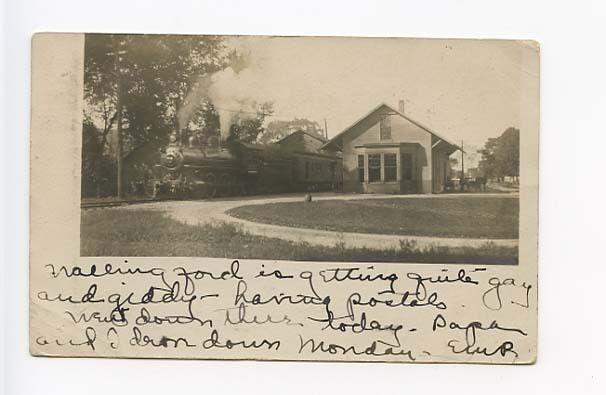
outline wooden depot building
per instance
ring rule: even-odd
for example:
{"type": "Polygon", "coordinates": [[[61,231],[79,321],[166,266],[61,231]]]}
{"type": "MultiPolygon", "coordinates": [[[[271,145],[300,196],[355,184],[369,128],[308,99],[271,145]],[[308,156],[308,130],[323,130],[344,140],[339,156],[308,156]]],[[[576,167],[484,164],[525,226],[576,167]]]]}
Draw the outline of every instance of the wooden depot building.
{"type": "Polygon", "coordinates": [[[403,101],[399,102],[399,111],[383,103],[326,143],[324,149],[342,152],[343,192],[394,194],[436,193],[442,192],[449,172],[449,156],[461,148],[460,147],[404,114],[403,101]]]}

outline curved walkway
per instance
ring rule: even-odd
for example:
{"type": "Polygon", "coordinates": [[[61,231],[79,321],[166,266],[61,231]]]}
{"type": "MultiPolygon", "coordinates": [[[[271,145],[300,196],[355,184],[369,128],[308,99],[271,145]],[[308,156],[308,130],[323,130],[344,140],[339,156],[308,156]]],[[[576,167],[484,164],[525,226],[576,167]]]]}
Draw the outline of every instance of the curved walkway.
{"type": "MultiPolygon", "coordinates": [[[[389,235],[331,231],[291,227],[254,222],[232,217],[225,212],[231,209],[242,206],[301,201],[303,195],[291,196],[274,196],[202,201],[195,201],[161,202],[128,207],[125,209],[138,209],[144,208],[164,211],[172,218],[180,222],[188,224],[202,224],[222,222],[236,225],[244,231],[254,235],[277,238],[294,242],[306,242],[313,245],[333,246],[340,244],[347,248],[353,247],[375,249],[381,249],[399,248],[403,240],[416,243],[417,247],[439,246],[456,247],[479,247],[491,242],[498,246],[514,247],[518,245],[518,239],[481,239],[415,236],[411,235],[389,235]]],[[[342,200],[404,198],[434,199],[460,197],[472,198],[477,197],[508,197],[517,198],[518,194],[473,194],[433,195],[345,195],[325,193],[326,194],[314,194],[314,200],[342,200]]]]}

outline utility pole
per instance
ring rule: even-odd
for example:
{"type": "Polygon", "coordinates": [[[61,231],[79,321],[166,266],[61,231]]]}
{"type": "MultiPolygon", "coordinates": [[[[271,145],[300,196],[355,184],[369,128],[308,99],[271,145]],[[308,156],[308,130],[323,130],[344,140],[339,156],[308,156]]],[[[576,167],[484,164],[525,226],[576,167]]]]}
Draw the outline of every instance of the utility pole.
{"type": "Polygon", "coordinates": [[[463,152],[463,140],[461,140],[461,177],[459,180],[459,187],[461,188],[461,192],[465,190],[465,183],[466,185],[465,176],[465,152],[463,152]]]}
{"type": "Polygon", "coordinates": [[[327,123],[326,118],[324,118],[325,134],[326,141],[327,139],[328,141],[328,136],[327,123]]]}
{"type": "Polygon", "coordinates": [[[120,55],[120,42],[118,41],[115,49],[115,64],[117,76],[117,94],[116,107],[117,115],[116,113],[117,121],[116,151],[117,165],[117,197],[121,200],[124,196],[124,192],[123,188],[124,184],[123,153],[122,118],[122,110],[123,94],[120,55]]]}
{"type": "Polygon", "coordinates": [[[463,140],[461,140],[461,163],[462,179],[464,176],[464,153],[463,144],[463,140]]]}
{"type": "Polygon", "coordinates": [[[117,158],[117,195],[120,200],[124,197],[123,185],[124,183],[123,176],[124,173],[123,168],[123,153],[122,130],[122,88],[121,77],[118,77],[118,81],[117,88],[118,86],[117,105],[117,140],[116,138],[117,146],[116,152],[117,158]]]}

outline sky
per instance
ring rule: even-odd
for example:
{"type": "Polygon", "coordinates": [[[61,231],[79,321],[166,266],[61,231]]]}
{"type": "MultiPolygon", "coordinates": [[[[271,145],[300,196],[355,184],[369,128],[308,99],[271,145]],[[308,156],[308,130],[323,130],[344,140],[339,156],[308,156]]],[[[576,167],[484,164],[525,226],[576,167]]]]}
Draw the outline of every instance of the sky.
{"type": "Polygon", "coordinates": [[[529,43],[503,40],[462,40],[379,38],[271,37],[249,36],[233,36],[228,39],[228,46],[248,55],[248,68],[238,72],[228,68],[213,77],[213,89],[225,99],[222,105],[230,107],[229,100],[245,101],[247,97],[259,102],[270,101],[274,104],[275,115],[273,119],[290,119],[304,117],[321,123],[326,119],[329,137],[334,136],[383,102],[398,108],[398,100],[405,100],[405,114],[452,140],[482,147],[487,138],[499,136],[508,127],[520,127],[520,120],[528,110],[524,96],[538,91],[538,58],[530,55],[539,50],[529,43]]]}

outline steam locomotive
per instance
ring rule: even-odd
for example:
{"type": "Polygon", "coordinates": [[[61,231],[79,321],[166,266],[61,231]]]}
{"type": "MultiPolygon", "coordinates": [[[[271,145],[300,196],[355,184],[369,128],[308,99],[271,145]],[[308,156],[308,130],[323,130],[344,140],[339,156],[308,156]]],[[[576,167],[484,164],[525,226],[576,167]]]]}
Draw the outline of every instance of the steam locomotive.
{"type": "Polygon", "coordinates": [[[264,145],[249,144],[237,141],[231,142],[228,147],[214,147],[198,144],[194,137],[190,137],[187,144],[183,143],[179,135],[174,131],[169,137],[169,144],[161,153],[160,163],[155,165],[156,175],[153,184],[153,198],[210,198],[218,196],[236,196],[306,191],[322,191],[335,190],[340,187],[341,169],[341,159],[335,155],[287,149],[276,144],[264,145]]]}

